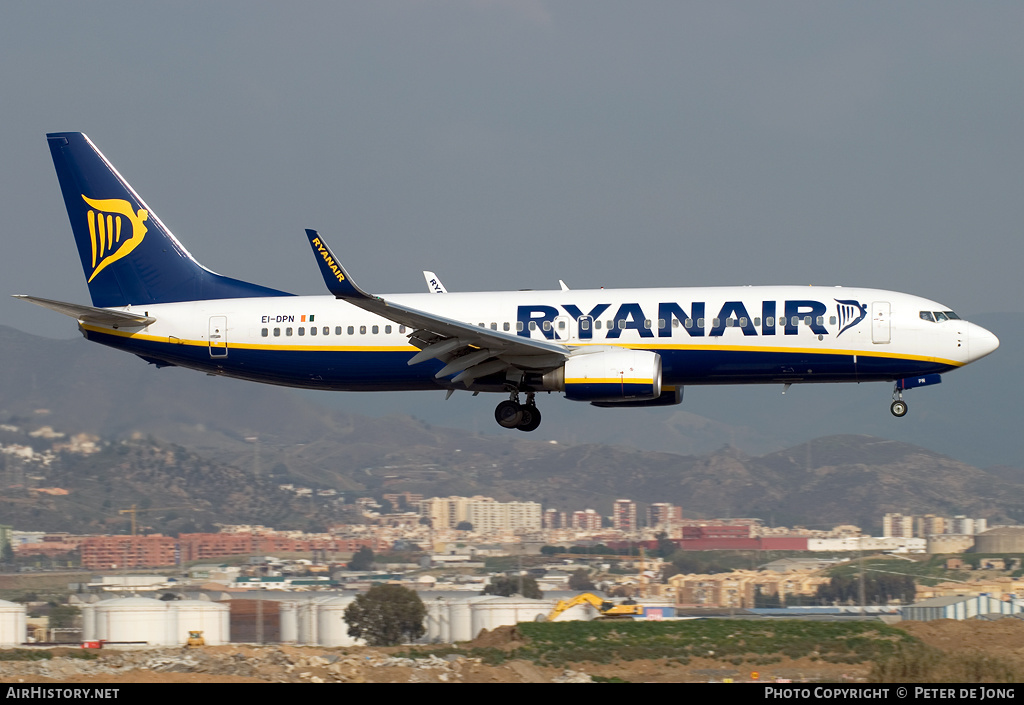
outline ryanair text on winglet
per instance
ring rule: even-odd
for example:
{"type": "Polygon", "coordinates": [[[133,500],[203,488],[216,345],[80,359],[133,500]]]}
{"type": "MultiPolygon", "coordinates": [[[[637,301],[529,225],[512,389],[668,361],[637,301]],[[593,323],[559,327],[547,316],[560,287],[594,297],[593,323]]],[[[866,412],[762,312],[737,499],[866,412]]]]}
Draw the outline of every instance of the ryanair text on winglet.
{"type": "Polygon", "coordinates": [[[343,282],[345,278],[340,269],[335,262],[329,251],[321,242],[319,238],[315,238],[311,240],[312,245],[316,247],[318,252],[321,256],[327,266],[335,276],[338,282],[343,282]]]}

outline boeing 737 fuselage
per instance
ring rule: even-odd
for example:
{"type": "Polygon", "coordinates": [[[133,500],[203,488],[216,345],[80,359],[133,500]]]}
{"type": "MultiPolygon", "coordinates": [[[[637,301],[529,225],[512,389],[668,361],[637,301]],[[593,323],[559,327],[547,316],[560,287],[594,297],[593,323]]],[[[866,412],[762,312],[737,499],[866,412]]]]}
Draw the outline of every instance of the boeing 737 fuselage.
{"type": "Polygon", "coordinates": [[[532,431],[541,423],[534,396],[541,392],[560,392],[570,399],[609,408],[679,404],[685,385],[894,381],[892,414],[905,415],[904,389],[941,382],[940,375],[992,353],[999,345],[993,333],[960,318],[946,305],[907,294],[873,289],[790,286],[576,290],[450,293],[428,272],[433,293],[372,296],[357,286],[318,232],[305,231],[330,296],[297,296],[218,275],[199,265],[83,133],[58,133],[47,136],[90,291],[93,307],[25,296],[21,298],[73,316],[87,339],[130,352],[158,366],[176,365],[213,374],[296,387],[348,391],[461,390],[507,394],[494,412],[503,427],[532,431]]]}

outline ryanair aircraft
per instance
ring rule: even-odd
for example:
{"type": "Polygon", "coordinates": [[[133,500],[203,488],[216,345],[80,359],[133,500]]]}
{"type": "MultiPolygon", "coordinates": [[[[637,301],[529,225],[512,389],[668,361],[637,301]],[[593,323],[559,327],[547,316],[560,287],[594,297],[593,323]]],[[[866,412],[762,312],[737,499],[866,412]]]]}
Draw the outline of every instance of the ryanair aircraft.
{"type": "Polygon", "coordinates": [[[992,353],[1000,342],[991,332],[961,319],[943,304],[906,294],[872,289],[793,286],[569,290],[478,293],[447,292],[434,273],[425,273],[430,293],[375,296],[360,289],[317,231],[305,231],[330,296],[298,296],[219,275],[200,265],[83,133],[49,133],[48,141],[87,281],[93,307],[26,296],[19,297],[75,318],[86,339],[129,352],[157,366],[179,366],[213,374],[287,386],[350,391],[461,390],[504,394],[494,413],[499,425],[531,432],[541,424],[535,395],[559,391],[572,400],[610,408],[680,404],[684,385],[733,384],[781,384],[884,381],[894,383],[892,415],[906,415],[903,390],[941,382],[941,375],[992,353]]]}

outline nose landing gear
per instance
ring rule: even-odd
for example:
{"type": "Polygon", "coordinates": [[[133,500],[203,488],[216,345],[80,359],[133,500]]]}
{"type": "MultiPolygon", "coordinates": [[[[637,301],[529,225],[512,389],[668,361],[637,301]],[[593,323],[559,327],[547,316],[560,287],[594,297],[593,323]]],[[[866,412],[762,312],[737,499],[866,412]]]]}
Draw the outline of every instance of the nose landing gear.
{"type": "Polygon", "coordinates": [[[527,399],[525,404],[519,404],[519,392],[516,390],[511,392],[509,400],[503,401],[497,405],[494,416],[498,424],[505,428],[516,428],[522,431],[529,432],[538,428],[541,422],[541,414],[534,401],[534,392],[527,393],[527,399]]]}
{"type": "Polygon", "coordinates": [[[908,410],[908,405],[903,399],[902,390],[898,384],[894,386],[893,395],[893,399],[890,408],[892,415],[899,418],[905,416],[908,410]]]}

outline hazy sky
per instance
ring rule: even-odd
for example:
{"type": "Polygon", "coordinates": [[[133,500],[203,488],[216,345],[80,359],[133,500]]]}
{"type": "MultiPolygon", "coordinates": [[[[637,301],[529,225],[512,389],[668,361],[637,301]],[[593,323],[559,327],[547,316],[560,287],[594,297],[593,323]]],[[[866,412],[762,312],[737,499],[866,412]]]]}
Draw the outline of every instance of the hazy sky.
{"type": "MultiPolygon", "coordinates": [[[[47,131],[84,130],[200,262],[221,273],[297,293],[326,294],[302,229],[318,227],[363,287],[379,293],[425,290],[420,270],[434,269],[450,290],[555,288],[560,277],[572,287],[814,283],[896,289],[936,299],[963,315],[1024,310],[1020,269],[1024,247],[1024,5],[1018,2],[565,2],[481,0],[346,2],[39,2],[6,3],[0,28],[0,204],[2,290],[84,303],[90,302],[44,136],[47,131]]],[[[56,338],[76,335],[71,320],[2,296],[0,323],[56,338]]]]}

